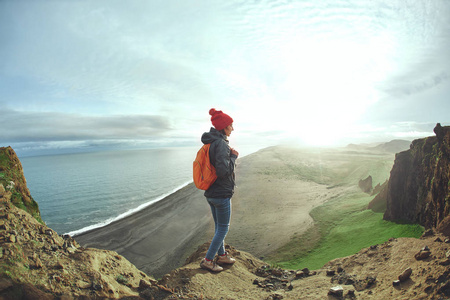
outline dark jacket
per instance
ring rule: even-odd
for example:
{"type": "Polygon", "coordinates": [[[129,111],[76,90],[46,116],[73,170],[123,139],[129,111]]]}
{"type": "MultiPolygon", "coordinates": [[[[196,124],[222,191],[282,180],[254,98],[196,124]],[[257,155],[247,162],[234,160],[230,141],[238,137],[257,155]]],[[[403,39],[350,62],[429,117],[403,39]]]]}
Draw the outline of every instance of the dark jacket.
{"type": "Polygon", "coordinates": [[[209,132],[206,132],[202,135],[201,140],[204,144],[211,144],[210,149],[210,159],[211,163],[216,169],[217,179],[204,194],[206,198],[231,198],[234,192],[235,180],[235,172],[234,174],[236,155],[231,154],[231,150],[226,136],[214,128],[211,128],[209,132]]]}

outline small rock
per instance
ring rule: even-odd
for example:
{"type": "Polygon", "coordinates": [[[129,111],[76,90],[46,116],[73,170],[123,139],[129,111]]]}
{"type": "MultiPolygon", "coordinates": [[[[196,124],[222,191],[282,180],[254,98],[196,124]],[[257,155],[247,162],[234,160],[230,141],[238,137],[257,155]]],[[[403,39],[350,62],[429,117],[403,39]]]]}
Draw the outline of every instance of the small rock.
{"type": "Polygon", "coordinates": [[[342,297],[343,295],[343,290],[342,286],[336,286],[331,288],[330,287],[330,291],[329,289],[328,295],[334,295],[332,296],[342,297]]]}
{"type": "Polygon", "coordinates": [[[431,292],[433,289],[434,288],[430,285],[428,285],[424,290],[424,292],[428,293],[427,294],[431,292]]]}
{"type": "Polygon", "coordinates": [[[295,275],[295,278],[301,278],[305,277],[305,273],[302,271],[297,271],[295,275]]]}
{"type": "Polygon", "coordinates": [[[93,290],[101,290],[103,289],[103,285],[101,283],[97,282],[92,282],[92,286],[91,286],[93,290]]]}
{"type": "Polygon", "coordinates": [[[399,286],[401,282],[399,281],[401,280],[396,280],[394,281],[393,282],[393,286],[399,286]]]}
{"type": "Polygon", "coordinates": [[[417,253],[415,255],[415,259],[418,260],[422,260],[428,258],[431,254],[432,253],[428,250],[425,250],[423,249],[421,250],[417,253]]]}
{"type": "Polygon", "coordinates": [[[450,239],[448,238],[447,237],[444,241],[444,243],[450,243],[450,239]]]}
{"type": "Polygon", "coordinates": [[[272,275],[280,277],[282,276],[282,271],[279,269],[273,269],[271,273],[272,273],[272,275]]]}
{"type": "Polygon", "coordinates": [[[432,229],[428,229],[423,233],[422,237],[426,237],[434,235],[434,233],[432,229]]]}
{"type": "Polygon", "coordinates": [[[300,271],[303,271],[306,276],[309,276],[310,272],[311,271],[307,268],[305,268],[300,271]]]}
{"type": "Polygon", "coordinates": [[[450,259],[447,258],[446,260],[439,262],[439,265],[444,266],[450,265],[450,259]]]}
{"type": "Polygon", "coordinates": [[[433,241],[438,242],[443,242],[441,238],[439,237],[438,237],[433,241]]]}
{"type": "Polygon", "coordinates": [[[43,266],[42,262],[39,257],[37,257],[37,256],[33,258],[34,262],[34,266],[36,269],[40,269],[44,267],[43,266]]]}
{"type": "Polygon", "coordinates": [[[270,299],[276,300],[280,300],[284,298],[283,295],[282,295],[278,293],[275,293],[270,296],[271,297],[270,299]]]}
{"type": "Polygon", "coordinates": [[[81,289],[87,289],[91,287],[92,285],[88,282],[80,280],[79,279],[76,283],[76,287],[80,288],[81,289]]]}
{"type": "Polygon", "coordinates": [[[264,286],[269,289],[273,289],[274,288],[274,284],[270,283],[268,283],[264,286]]]}
{"type": "Polygon", "coordinates": [[[16,241],[16,236],[13,234],[12,233],[9,237],[9,241],[12,243],[15,243],[16,241]]]}
{"type": "Polygon", "coordinates": [[[410,277],[412,273],[412,269],[410,268],[405,269],[398,277],[398,280],[401,282],[403,282],[410,278],[410,277]]]}
{"type": "Polygon", "coordinates": [[[450,258],[450,250],[446,252],[446,258],[450,258]]]}
{"type": "Polygon", "coordinates": [[[188,277],[182,277],[181,280],[183,284],[189,284],[191,281],[192,280],[188,277]]]}
{"type": "Polygon", "coordinates": [[[65,268],[64,267],[61,262],[58,261],[54,266],[54,270],[55,269],[61,270],[65,268]]]}
{"type": "Polygon", "coordinates": [[[327,270],[326,273],[327,276],[334,276],[335,274],[335,270],[327,270]]]}

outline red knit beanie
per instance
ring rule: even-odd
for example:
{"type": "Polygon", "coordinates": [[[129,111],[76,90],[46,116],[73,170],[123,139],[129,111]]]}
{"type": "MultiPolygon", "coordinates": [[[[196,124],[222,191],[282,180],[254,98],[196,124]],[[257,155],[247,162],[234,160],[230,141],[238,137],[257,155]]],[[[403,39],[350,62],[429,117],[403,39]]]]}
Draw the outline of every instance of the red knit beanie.
{"type": "Polygon", "coordinates": [[[212,125],[218,130],[222,130],[228,126],[233,123],[233,119],[228,115],[219,110],[213,108],[211,109],[210,109],[209,113],[212,117],[211,118],[212,125]]]}

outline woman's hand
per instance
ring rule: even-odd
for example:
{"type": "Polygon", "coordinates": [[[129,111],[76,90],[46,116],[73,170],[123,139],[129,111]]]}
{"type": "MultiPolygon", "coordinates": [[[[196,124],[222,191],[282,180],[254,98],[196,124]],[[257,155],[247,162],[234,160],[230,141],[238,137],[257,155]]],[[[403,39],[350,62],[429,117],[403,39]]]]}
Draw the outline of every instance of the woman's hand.
{"type": "Polygon", "coordinates": [[[231,148],[231,154],[237,155],[236,156],[237,158],[239,155],[239,153],[233,148],[231,148]]]}

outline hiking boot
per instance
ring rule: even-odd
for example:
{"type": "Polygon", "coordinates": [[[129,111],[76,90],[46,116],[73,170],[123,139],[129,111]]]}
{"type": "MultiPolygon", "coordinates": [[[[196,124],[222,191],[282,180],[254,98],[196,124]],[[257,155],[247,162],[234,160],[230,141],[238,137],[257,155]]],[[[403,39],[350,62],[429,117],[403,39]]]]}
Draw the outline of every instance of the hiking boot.
{"type": "Polygon", "coordinates": [[[235,259],[230,256],[228,252],[226,252],[225,255],[220,256],[220,254],[217,259],[217,264],[233,264],[237,261],[235,259]]]}
{"type": "Polygon", "coordinates": [[[223,268],[215,263],[214,261],[208,261],[205,259],[204,258],[200,264],[200,267],[204,269],[209,270],[213,272],[219,272],[223,270],[223,268]]]}

